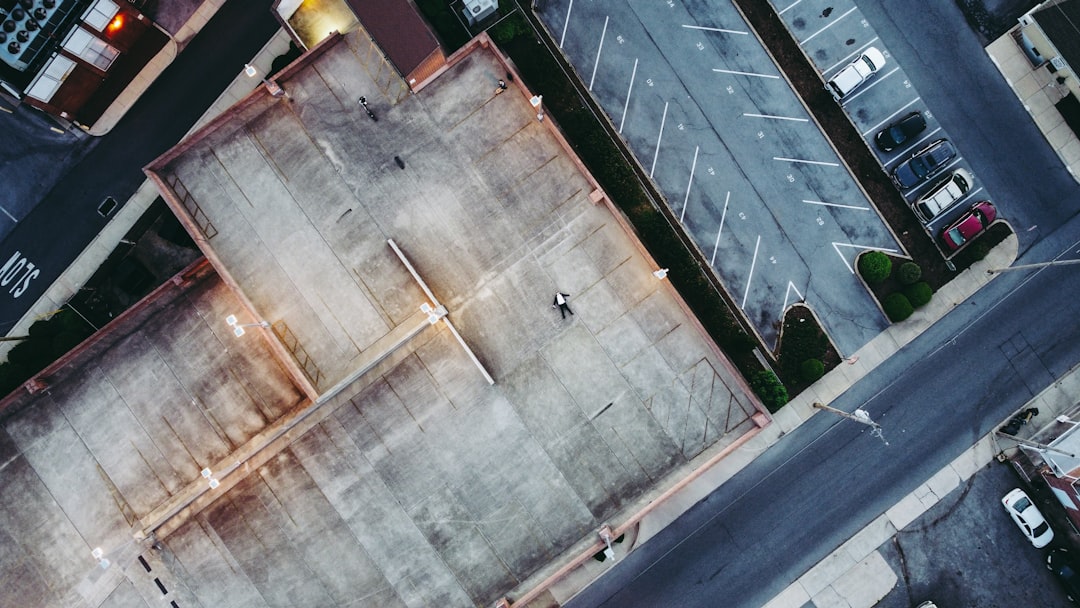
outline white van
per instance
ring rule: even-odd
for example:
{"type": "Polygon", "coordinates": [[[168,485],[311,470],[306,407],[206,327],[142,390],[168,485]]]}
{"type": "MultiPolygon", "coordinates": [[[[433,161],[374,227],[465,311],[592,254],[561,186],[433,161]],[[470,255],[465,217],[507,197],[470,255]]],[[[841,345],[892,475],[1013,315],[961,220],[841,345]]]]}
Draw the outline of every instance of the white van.
{"type": "Polygon", "coordinates": [[[913,204],[914,211],[921,221],[925,224],[955,204],[970,190],[973,183],[973,178],[970,172],[962,168],[956,170],[946,179],[936,184],[913,204]]]}

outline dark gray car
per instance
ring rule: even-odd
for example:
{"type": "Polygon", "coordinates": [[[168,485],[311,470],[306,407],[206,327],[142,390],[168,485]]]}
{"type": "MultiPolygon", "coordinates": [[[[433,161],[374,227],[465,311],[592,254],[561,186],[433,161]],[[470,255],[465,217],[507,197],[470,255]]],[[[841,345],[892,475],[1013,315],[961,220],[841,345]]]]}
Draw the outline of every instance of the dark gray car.
{"type": "Polygon", "coordinates": [[[886,127],[875,136],[875,142],[879,149],[885,152],[890,152],[926,129],[927,124],[922,112],[913,111],[886,127]]]}
{"type": "Polygon", "coordinates": [[[923,182],[945,166],[951,160],[956,157],[957,152],[954,146],[946,139],[938,139],[914,154],[908,159],[895,168],[892,173],[892,178],[897,187],[903,189],[909,189],[923,182]]]}

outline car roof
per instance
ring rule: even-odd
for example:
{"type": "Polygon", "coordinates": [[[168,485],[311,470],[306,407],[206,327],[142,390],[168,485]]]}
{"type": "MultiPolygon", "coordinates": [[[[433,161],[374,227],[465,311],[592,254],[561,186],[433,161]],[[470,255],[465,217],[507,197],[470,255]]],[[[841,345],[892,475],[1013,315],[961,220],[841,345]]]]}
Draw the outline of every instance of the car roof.
{"type": "Polygon", "coordinates": [[[866,56],[874,65],[876,69],[880,69],[886,62],[885,58],[882,52],[875,47],[869,47],[861,54],[866,56]]]}

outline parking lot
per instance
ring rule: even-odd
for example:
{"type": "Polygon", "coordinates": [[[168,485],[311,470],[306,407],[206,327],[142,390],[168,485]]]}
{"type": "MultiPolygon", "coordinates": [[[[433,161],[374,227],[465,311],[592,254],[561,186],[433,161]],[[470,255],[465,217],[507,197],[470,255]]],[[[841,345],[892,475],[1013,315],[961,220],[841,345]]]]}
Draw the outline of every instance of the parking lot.
{"type": "MultiPolygon", "coordinates": [[[[868,48],[875,47],[884,53],[887,62],[868,82],[844,99],[843,105],[849,117],[888,172],[937,139],[948,139],[948,134],[923,101],[916,88],[879,39],[872,26],[862,15],[855,3],[848,1],[839,3],[828,0],[770,0],[788,29],[827,81],[868,48]],[[873,144],[874,135],[912,110],[921,112],[927,121],[926,129],[894,150],[885,153],[873,144]]],[[[908,202],[912,203],[957,169],[966,169],[975,175],[974,184],[954,205],[925,224],[928,233],[937,243],[940,232],[975,203],[990,198],[981,183],[978,175],[963,159],[963,149],[959,154],[922,183],[902,192],[908,202]]]]}
{"type": "Polygon", "coordinates": [[[1046,550],[1035,549],[1029,544],[1001,506],[1000,498],[1011,489],[1023,485],[1011,467],[993,462],[948,495],[932,508],[882,546],[880,551],[899,578],[898,586],[877,604],[878,608],[908,608],[926,600],[934,600],[940,608],[973,606],[988,607],[1064,607],[1069,605],[1062,588],[1045,566],[1046,550]]]}
{"type": "Polygon", "coordinates": [[[802,300],[815,309],[841,352],[856,351],[888,324],[853,273],[853,262],[859,251],[874,249],[903,254],[902,248],[765,50],[733,6],[684,6],[678,3],[593,3],[562,0],[545,4],[539,15],[664,198],[736,302],[767,344],[775,344],[780,320],[788,306],[802,300]]]}

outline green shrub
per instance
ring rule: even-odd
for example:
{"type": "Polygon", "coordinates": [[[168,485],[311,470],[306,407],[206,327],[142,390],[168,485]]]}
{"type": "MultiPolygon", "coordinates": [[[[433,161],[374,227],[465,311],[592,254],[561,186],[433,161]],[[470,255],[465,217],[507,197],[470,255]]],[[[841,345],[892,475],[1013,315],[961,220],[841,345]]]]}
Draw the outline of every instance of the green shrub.
{"type": "Polygon", "coordinates": [[[921,268],[917,263],[908,261],[910,262],[905,262],[898,267],[897,277],[899,282],[905,285],[910,285],[916,283],[921,277],[921,268]]]}
{"type": "Polygon", "coordinates": [[[515,14],[503,19],[488,30],[489,34],[496,43],[503,45],[520,36],[532,35],[532,31],[528,23],[520,13],[515,14]]]}
{"type": "Polygon", "coordinates": [[[919,308],[927,303],[931,300],[933,293],[932,289],[927,282],[919,282],[905,288],[904,293],[913,308],[919,308]]]}
{"type": "Polygon", "coordinates": [[[805,360],[801,363],[799,372],[802,380],[808,383],[812,383],[819,379],[823,376],[825,371],[824,364],[820,360],[811,358],[805,360]]]}
{"type": "Polygon", "coordinates": [[[884,311],[889,319],[893,322],[897,322],[905,320],[913,313],[914,309],[908,298],[902,293],[893,293],[886,297],[882,304],[884,311]]]}
{"type": "Polygon", "coordinates": [[[13,347],[9,352],[7,358],[9,362],[18,364],[35,373],[51,363],[52,359],[48,340],[26,340],[13,347]]]}
{"type": "Polygon", "coordinates": [[[10,362],[0,363],[0,396],[5,396],[15,390],[19,385],[30,377],[30,371],[20,364],[10,362]]]}
{"type": "Polygon", "coordinates": [[[858,268],[861,275],[867,283],[872,285],[880,283],[890,276],[892,265],[892,261],[883,253],[879,251],[869,251],[859,256],[858,268]]]}
{"type": "Polygon", "coordinates": [[[826,337],[820,330],[817,324],[808,319],[793,319],[785,323],[781,338],[781,357],[799,363],[807,359],[820,359],[825,353],[828,347],[828,341],[826,337]]]}
{"type": "Polygon", "coordinates": [[[764,370],[757,372],[750,377],[750,385],[755,394],[761,399],[763,403],[770,412],[774,412],[780,409],[788,400],[788,395],[786,389],[777,377],[772,371],[764,370]]]}

